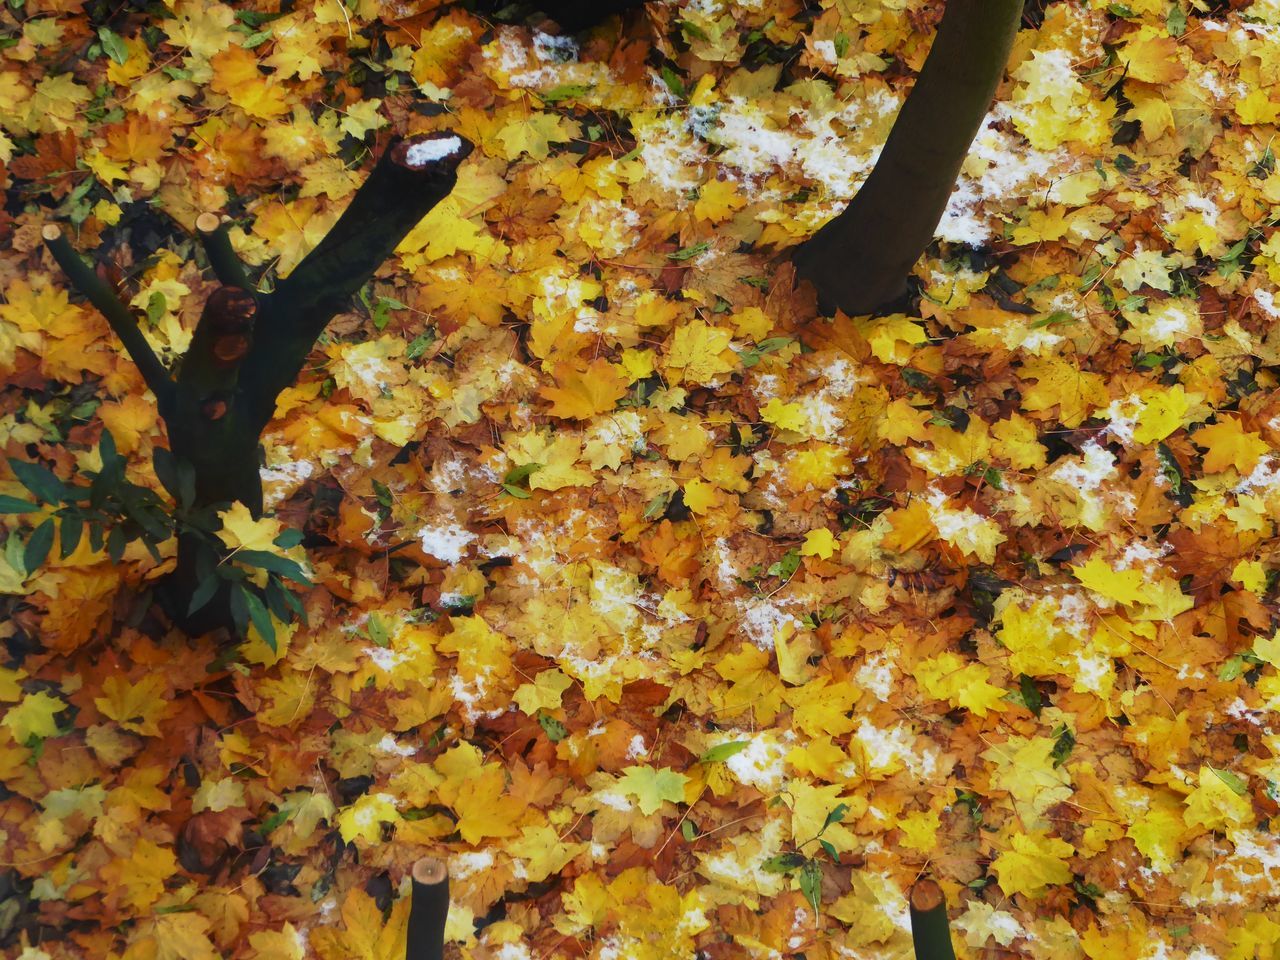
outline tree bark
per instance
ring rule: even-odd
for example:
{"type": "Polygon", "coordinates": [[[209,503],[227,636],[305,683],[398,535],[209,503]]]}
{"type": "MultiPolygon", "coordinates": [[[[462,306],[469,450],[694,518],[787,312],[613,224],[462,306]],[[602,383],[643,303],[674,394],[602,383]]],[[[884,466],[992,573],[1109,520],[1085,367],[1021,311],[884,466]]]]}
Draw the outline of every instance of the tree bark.
{"type": "MultiPolygon", "coordinates": [[[[455,185],[458,165],[471,153],[472,144],[453,134],[435,133],[408,139],[394,138],[333,228],[272,293],[259,294],[230,246],[226,224],[210,213],[198,218],[197,228],[215,274],[223,285],[210,296],[175,379],[150,349],[133,314],[79,256],[54,223],[43,228],[46,244],[72,284],[105,316],[157,398],[173,455],[195,468],[195,509],[241,501],[256,518],[264,511],[259,465],[259,436],[274,414],[276,399],[297,378],[318,336],[410,231],[455,185]]],[[[208,550],[198,535],[179,536],[177,569],[171,582],[167,606],[177,621],[189,623],[186,610],[201,574],[200,552],[208,550]]],[[[208,626],[208,611],[199,620],[208,626]]]]}
{"type": "Polygon", "coordinates": [[[945,897],[941,888],[934,880],[926,878],[917,881],[911,889],[909,897],[911,932],[916,960],[956,960],[949,927],[945,897]]]}
{"type": "Polygon", "coordinates": [[[814,284],[824,313],[839,309],[847,315],[866,315],[906,295],[910,272],[933,238],[965,158],[1004,73],[1023,9],[1023,0],[949,0],[933,45],[913,89],[902,107],[874,169],[847,208],[792,254],[798,276],[814,284]]]}
{"type": "Polygon", "coordinates": [[[424,858],[416,862],[412,870],[411,904],[406,941],[406,960],[443,960],[444,931],[449,907],[449,885],[446,865],[436,858],[424,858]]]}

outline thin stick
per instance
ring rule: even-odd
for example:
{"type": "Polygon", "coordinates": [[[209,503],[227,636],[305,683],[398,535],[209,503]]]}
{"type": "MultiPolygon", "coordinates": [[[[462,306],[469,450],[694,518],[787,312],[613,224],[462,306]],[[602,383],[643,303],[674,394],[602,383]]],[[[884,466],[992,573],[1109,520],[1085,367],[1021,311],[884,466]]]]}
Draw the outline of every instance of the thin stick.
{"type": "Polygon", "coordinates": [[[219,218],[217,214],[207,212],[200,214],[196,221],[196,227],[209,260],[216,276],[224,286],[241,288],[253,292],[254,287],[243,264],[233,250],[229,237],[230,221],[219,218]]]}
{"type": "Polygon", "coordinates": [[[50,222],[42,228],[42,237],[55,260],[63,270],[72,286],[82,294],[105,318],[124,346],[148,386],[156,396],[163,411],[173,398],[174,387],[167,370],[152,350],[142,333],[131,310],[117,298],[108,286],[72,247],[59,225],[50,222]]]}
{"type": "Polygon", "coordinates": [[[910,890],[909,899],[911,929],[916,960],[956,960],[948,922],[946,901],[941,887],[932,879],[924,878],[917,881],[910,890]]]}
{"type": "Polygon", "coordinates": [[[449,905],[449,886],[446,863],[438,859],[428,856],[416,862],[411,872],[412,880],[411,906],[407,933],[406,960],[443,960],[444,934],[449,905]]]}

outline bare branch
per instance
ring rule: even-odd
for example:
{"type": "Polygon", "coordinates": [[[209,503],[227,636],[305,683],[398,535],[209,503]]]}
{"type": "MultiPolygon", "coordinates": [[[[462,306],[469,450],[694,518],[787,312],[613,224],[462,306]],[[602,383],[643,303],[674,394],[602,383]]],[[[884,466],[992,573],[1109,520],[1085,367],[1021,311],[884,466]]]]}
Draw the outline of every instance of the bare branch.
{"type": "Polygon", "coordinates": [[[50,223],[43,228],[42,235],[46,245],[74,288],[82,294],[104,316],[156,397],[162,414],[173,402],[174,384],[167,370],[152,350],[139,328],[135,315],[126,305],[119,300],[108,286],[72,247],[58,224],[50,223]]]}
{"type": "Polygon", "coordinates": [[[200,214],[196,221],[196,227],[211,265],[217,278],[224,286],[253,291],[255,287],[250,280],[245,267],[233,250],[229,237],[230,220],[209,212],[200,214]]]}

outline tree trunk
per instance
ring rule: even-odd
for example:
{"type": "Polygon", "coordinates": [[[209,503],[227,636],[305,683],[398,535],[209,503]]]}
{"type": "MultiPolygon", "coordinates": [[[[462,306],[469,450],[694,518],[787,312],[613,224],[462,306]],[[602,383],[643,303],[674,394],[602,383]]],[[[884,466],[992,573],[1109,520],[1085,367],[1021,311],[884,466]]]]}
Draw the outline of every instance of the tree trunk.
{"type": "MultiPolygon", "coordinates": [[[[223,285],[210,296],[175,379],[159,362],[139,330],[135,315],[75,252],[56,225],[45,226],[44,239],[71,282],[104,314],[155,394],[175,458],[193,467],[195,484],[193,510],[242,502],[255,518],[263,514],[263,498],[259,467],[259,437],[273,415],[277,398],[297,378],[315,342],[329,321],[370,278],[406,235],[455,186],[457,166],[471,153],[472,145],[461,137],[441,132],[405,140],[394,138],[335,225],[316,248],[269,294],[258,294],[231,248],[226,223],[207,213],[196,222],[215,274],[223,285]]],[[[221,590],[195,619],[187,615],[193,592],[208,575],[211,547],[197,533],[179,535],[177,568],[165,591],[166,605],[175,620],[199,631],[227,622],[226,589],[221,590]]]]}
{"type": "Polygon", "coordinates": [[[814,284],[824,313],[839,309],[847,315],[867,315],[905,295],[911,270],[932,240],[966,156],[1003,75],[1023,9],[1023,0],[949,0],[936,37],[918,79],[902,107],[874,169],[846,210],[829,222],[792,254],[798,276],[814,284]]]}

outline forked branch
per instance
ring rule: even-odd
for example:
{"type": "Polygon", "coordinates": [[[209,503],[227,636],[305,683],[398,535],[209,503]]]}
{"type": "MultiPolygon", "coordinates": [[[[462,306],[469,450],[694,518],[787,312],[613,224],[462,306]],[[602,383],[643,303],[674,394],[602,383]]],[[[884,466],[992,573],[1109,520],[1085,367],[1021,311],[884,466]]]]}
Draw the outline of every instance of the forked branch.
{"type": "Polygon", "coordinates": [[[174,384],[166,368],[153,351],[139,328],[136,317],[89,265],[82,260],[65,236],[60,226],[50,223],[43,227],[42,236],[49,250],[66,275],[72,286],[90,301],[106,319],[156,397],[162,413],[173,403],[174,384]]]}
{"type": "Polygon", "coordinates": [[[205,212],[196,219],[196,227],[213,270],[220,282],[226,286],[239,288],[252,291],[254,287],[243,264],[233,250],[229,236],[230,220],[218,217],[215,213],[205,212]]]}
{"type": "Polygon", "coordinates": [[[798,275],[815,285],[823,311],[839,309],[848,315],[865,315],[904,296],[913,266],[933,239],[966,155],[1002,78],[1023,11],[1023,0],[949,0],[933,45],[915,84],[897,118],[874,169],[847,208],[792,254],[798,275]]]}

